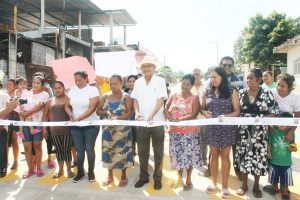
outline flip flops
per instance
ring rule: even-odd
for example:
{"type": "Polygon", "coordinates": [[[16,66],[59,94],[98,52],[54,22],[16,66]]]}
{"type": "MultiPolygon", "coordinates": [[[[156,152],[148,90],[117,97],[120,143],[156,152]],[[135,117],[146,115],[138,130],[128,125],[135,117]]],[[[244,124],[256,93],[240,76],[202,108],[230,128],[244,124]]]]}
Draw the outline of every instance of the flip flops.
{"type": "Polygon", "coordinates": [[[29,172],[25,172],[24,176],[23,174],[23,179],[26,179],[34,175],[36,173],[32,172],[28,171],[29,172]]]}
{"type": "Polygon", "coordinates": [[[60,172],[53,174],[53,179],[57,179],[64,175],[64,172],[58,173],[60,172]]]}
{"type": "Polygon", "coordinates": [[[237,190],[236,194],[240,196],[242,196],[248,191],[248,187],[243,187],[243,186],[237,190]]]}
{"type": "Polygon", "coordinates": [[[42,169],[38,169],[36,173],[37,176],[40,177],[44,176],[44,171],[42,169]]]}
{"type": "Polygon", "coordinates": [[[107,186],[114,182],[114,179],[112,178],[106,178],[102,183],[103,186],[107,186]]]}
{"type": "Polygon", "coordinates": [[[215,185],[209,185],[205,191],[206,193],[211,194],[216,193],[218,189],[217,188],[215,185]]]}
{"type": "Polygon", "coordinates": [[[229,198],[231,194],[229,190],[227,188],[223,188],[221,192],[221,197],[224,199],[228,199],[229,198]]]}
{"type": "Polygon", "coordinates": [[[183,191],[189,191],[193,189],[193,184],[191,183],[189,184],[184,184],[183,189],[183,191]]]}
{"type": "Polygon", "coordinates": [[[253,189],[252,193],[253,191],[253,196],[256,198],[262,198],[262,194],[261,189],[260,191],[257,187],[256,189],[253,189]]]}
{"type": "Polygon", "coordinates": [[[121,187],[125,187],[128,183],[128,179],[123,179],[122,181],[121,179],[118,186],[121,187]]]}

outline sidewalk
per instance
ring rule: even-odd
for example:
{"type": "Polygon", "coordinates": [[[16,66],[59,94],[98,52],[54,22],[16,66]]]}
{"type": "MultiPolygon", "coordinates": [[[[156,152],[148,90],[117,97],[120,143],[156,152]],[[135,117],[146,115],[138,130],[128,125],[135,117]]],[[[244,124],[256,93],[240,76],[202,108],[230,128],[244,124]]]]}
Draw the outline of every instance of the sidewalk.
{"type": "MultiPolygon", "coordinates": [[[[99,134],[96,145],[96,167],[95,171],[96,177],[96,182],[89,183],[86,176],[82,181],[76,184],[66,177],[62,177],[56,180],[51,178],[56,169],[51,170],[47,169],[47,163],[45,159],[42,167],[45,171],[46,175],[41,178],[34,176],[26,180],[21,178],[26,169],[26,164],[24,155],[20,155],[19,170],[8,171],[8,175],[0,180],[0,199],[36,200],[41,199],[45,200],[52,199],[70,199],[74,200],[81,199],[107,199],[114,200],[130,199],[134,200],[142,199],[165,200],[169,199],[176,200],[181,200],[186,199],[190,200],[209,199],[221,199],[220,194],[209,195],[205,193],[205,188],[210,184],[210,179],[203,177],[202,174],[206,168],[198,170],[194,170],[192,179],[194,186],[193,191],[183,192],[181,188],[174,190],[170,188],[171,183],[176,180],[176,172],[170,170],[168,151],[168,136],[166,133],[165,144],[165,152],[163,174],[163,189],[159,191],[153,190],[153,180],[141,189],[134,188],[134,184],[138,179],[139,169],[137,156],[134,168],[128,169],[128,175],[129,183],[127,187],[119,189],[118,184],[121,173],[115,170],[115,183],[108,187],[103,187],[100,182],[105,179],[107,175],[107,170],[102,168],[100,159],[101,155],[101,135],[99,134]]],[[[300,151],[299,151],[293,155],[293,168],[294,186],[290,188],[291,192],[291,199],[300,199],[300,151]]],[[[244,199],[255,199],[252,195],[253,177],[249,176],[249,190],[244,197],[236,196],[235,191],[239,188],[240,183],[235,176],[232,169],[229,180],[229,189],[232,194],[229,199],[235,200],[244,199]]],[[[263,200],[281,199],[280,194],[275,197],[263,192],[263,200]]],[[[261,182],[261,190],[263,185],[267,184],[267,177],[262,177],[261,182]]],[[[300,150],[300,133],[298,130],[297,134],[298,148],[300,150]]],[[[149,165],[153,166],[153,152],[151,154],[149,165]]],[[[150,178],[153,173],[153,168],[149,166],[150,178]]],[[[44,141],[44,158],[46,158],[46,146],[44,141]]],[[[10,150],[10,166],[12,163],[12,153],[10,150]]],[[[219,183],[221,183],[221,172],[219,175],[219,183]]],[[[23,151],[22,145],[20,143],[20,150],[23,151]]]]}

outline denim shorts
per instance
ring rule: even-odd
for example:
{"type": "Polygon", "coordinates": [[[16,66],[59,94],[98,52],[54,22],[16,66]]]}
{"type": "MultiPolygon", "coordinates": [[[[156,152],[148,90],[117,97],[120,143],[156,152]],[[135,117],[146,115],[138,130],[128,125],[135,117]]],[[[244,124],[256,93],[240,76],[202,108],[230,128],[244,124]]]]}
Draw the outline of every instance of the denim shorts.
{"type": "Polygon", "coordinates": [[[25,137],[25,141],[24,139],[23,142],[41,142],[43,139],[42,131],[42,127],[38,126],[39,127],[32,127],[40,130],[40,132],[39,133],[33,134],[30,133],[30,128],[28,126],[24,126],[23,128],[23,132],[25,137]]]}

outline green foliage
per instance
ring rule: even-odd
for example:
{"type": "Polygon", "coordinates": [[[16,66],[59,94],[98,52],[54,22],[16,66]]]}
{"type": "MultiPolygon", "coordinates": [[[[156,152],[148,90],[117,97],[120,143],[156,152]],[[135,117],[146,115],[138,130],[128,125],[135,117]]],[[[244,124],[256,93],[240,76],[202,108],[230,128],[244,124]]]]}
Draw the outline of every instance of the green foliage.
{"type": "Polygon", "coordinates": [[[168,66],[164,66],[159,69],[158,68],[158,72],[163,73],[166,77],[166,82],[169,83],[176,83],[180,81],[181,81],[182,77],[186,74],[182,71],[178,71],[178,72],[172,70],[172,68],[168,66]]]}
{"type": "Polygon", "coordinates": [[[235,43],[234,48],[234,54],[237,64],[252,63],[257,66],[263,68],[273,65],[277,62],[282,62],[280,63],[286,64],[287,60],[286,54],[273,54],[273,48],[287,41],[287,39],[291,38],[300,33],[300,31],[296,24],[296,20],[291,18],[287,18],[285,14],[279,13],[274,10],[271,14],[264,18],[261,14],[256,14],[256,16],[250,18],[248,26],[242,31],[242,36],[239,37],[235,43]]]}

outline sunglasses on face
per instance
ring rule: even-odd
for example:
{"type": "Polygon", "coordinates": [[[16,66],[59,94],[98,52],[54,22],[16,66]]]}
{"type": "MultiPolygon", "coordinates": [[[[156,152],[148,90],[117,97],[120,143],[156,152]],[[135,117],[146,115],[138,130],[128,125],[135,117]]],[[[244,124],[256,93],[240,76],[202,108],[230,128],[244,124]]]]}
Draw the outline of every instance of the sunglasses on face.
{"type": "Polygon", "coordinates": [[[229,67],[227,68],[230,68],[234,65],[230,64],[222,64],[223,67],[225,68],[229,67]]]}

